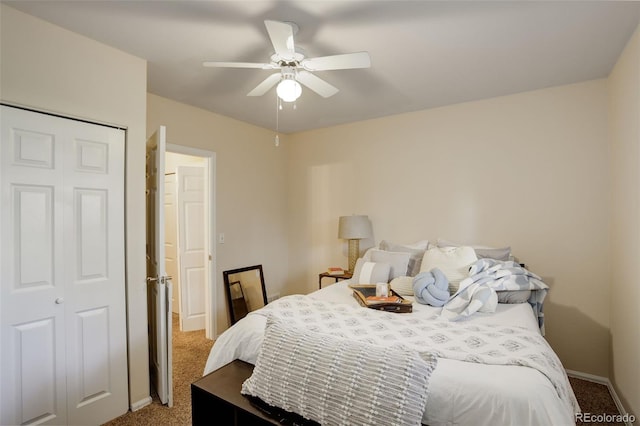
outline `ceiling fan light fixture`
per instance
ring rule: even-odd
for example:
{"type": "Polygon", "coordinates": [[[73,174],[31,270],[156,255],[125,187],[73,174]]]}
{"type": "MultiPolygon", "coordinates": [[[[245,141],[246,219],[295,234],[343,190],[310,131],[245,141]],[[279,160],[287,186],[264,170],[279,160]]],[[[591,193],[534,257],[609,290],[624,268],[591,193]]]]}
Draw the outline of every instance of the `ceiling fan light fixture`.
{"type": "Polygon", "coordinates": [[[280,99],[285,102],[293,102],[297,100],[300,96],[302,92],[301,86],[296,80],[289,78],[284,78],[278,85],[276,89],[277,94],[280,99]]]}
{"type": "Polygon", "coordinates": [[[249,92],[247,96],[262,96],[276,86],[278,105],[280,110],[282,102],[294,102],[301,96],[302,90],[301,84],[310,90],[325,98],[335,95],[338,89],[314,74],[313,71],[324,71],[348,69],[368,68],[372,65],[369,53],[365,51],[318,57],[307,58],[305,53],[296,43],[294,37],[298,30],[298,26],[294,23],[269,20],[264,21],[274,52],[270,58],[270,63],[236,62],[223,62],[209,61],[203,62],[203,66],[223,68],[249,68],[280,71],[270,75],[249,92]]]}

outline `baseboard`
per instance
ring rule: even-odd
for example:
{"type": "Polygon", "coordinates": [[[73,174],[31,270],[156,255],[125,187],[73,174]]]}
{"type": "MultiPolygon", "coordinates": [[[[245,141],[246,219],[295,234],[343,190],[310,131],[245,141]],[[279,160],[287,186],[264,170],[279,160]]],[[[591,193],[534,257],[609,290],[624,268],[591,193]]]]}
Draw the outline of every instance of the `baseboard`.
{"type": "Polygon", "coordinates": [[[134,412],[152,403],[152,399],[151,396],[149,396],[143,399],[132,403],[130,407],[131,411],[134,412]]]}
{"type": "MultiPolygon", "coordinates": [[[[610,394],[617,408],[620,413],[625,419],[629,417],[628,413],[624,407],[613,386],[611,382],[608,378],[604,377],[576,371],[572,370],[565,370],[568,376],[592,382],[600,384],[607,386],[610,394]]],[[[630,421],[625,421],[626,426],[633,426],[630,421]]]]}
{"type": "Polygon", "coordinates": [[[608,378],[604,377],[581,372],[567,369],[566,372],[568,376],[588,381],[604,385],[610,386],[612,384],[608,378]]]}

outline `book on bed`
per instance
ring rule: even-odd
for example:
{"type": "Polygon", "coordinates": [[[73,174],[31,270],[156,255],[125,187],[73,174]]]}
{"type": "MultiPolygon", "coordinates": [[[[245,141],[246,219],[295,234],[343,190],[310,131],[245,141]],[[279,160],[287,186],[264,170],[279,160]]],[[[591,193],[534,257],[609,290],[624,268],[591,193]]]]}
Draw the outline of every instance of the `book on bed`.
{"type": "Polygon", "coordinates": [[[385,297],[376,296],[376,285],[357,285],[353,284],[348,286],[353,290],[353,296],[361,306],[373,309],[401,313],[407,313],[412,312],[412,302],[404,298],[391,289],[389,295],[385,297]]]}

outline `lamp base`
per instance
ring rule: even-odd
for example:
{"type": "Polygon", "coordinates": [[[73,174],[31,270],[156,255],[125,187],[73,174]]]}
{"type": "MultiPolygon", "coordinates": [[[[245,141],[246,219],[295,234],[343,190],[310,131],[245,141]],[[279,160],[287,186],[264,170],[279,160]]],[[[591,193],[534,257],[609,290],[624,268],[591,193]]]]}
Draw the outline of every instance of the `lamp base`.
{"type": "Polygon", "coordinates": [[[349,263],[349,267],[348,271],[353,274],[355,268],[356,262],[359,256],[359,239],[349,239],[348,255],[349,263]]]}

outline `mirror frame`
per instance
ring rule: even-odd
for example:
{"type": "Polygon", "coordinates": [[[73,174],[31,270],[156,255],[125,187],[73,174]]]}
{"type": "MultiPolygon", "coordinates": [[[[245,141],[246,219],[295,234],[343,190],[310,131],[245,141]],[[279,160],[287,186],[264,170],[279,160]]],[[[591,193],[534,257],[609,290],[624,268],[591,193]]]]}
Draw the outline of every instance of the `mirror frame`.
{"type": "Polygon", "coordinates": [[[233,325],[242,318],[236,318],[233,311],[233,302],[231,297],[230,284],[229,276],[235,274],[249,271],[254,270],[258,270],[260,278],[262,294],[263,298],[263,302],[266,307],[267,303],[267,297],[264,277],[263,268],[261,264],[255,265],[241,268],[223,271],[223,276],[228,309],[231,325],[233,325]]]}

